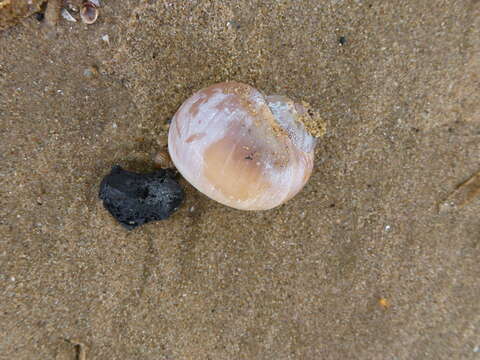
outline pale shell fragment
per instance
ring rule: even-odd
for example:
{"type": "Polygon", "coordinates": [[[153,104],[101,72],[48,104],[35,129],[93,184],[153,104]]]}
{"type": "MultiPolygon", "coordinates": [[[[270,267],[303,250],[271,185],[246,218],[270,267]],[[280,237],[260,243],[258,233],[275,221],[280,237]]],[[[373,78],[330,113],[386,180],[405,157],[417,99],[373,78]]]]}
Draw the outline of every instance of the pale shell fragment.
{"type": "Polygon", "coordinates": [[[62,7],[61,13],[62,17],[66,20],[70,22],[77,22],[77,21],[70,13],[67,9],[63,8],[62,7]]]}

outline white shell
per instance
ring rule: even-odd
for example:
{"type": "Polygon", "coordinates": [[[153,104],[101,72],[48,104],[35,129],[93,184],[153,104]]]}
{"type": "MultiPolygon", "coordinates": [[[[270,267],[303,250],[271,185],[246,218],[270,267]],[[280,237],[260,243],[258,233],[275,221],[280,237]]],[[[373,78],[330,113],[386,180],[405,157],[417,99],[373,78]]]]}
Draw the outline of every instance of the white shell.
{"type": "Polygon", "coordinates": [[[62,7],[61,13],[62,17],[66,20],[72,22],[77,22],[77,20],[71,15],[67,9],[63,8],[62,7]]]}
{"type": "Polygon", "coordinates": [[[244,210],[265,210],[278,206],[298,193],[309,179],[313,167],[315,140],[297,119],[303,108],[286,97],[280,96],[267,97],[249,85],[233,82],[217,84],[199,91],[183,103],[173,118],[169,132],[169,151],[173,162],[182,175],[196,188],[214,200],[231,207],[244,210]]]}

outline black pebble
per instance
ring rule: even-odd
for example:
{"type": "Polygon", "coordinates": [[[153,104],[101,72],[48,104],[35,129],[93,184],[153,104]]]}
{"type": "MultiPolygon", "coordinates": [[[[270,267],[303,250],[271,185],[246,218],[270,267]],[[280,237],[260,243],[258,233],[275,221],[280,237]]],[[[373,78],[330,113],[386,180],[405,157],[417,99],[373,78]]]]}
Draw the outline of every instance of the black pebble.
{"type": "Polygon", "coordinates": [[[344,46],[346,44],[347,40],[345,36],[341,36],[340,38],[339,36],[338,43],[342,46],[344,46]]]}
{"type": "Polygon", "coordinates": [[[147,174],[139,174],[123,170],[120,166],[117,165],[112,167],[111,173],[104,177],[100,185],[99,197],[103,202],[105,208],[125,227],[130,230],[136,227],[149,222],[168,218],[172,213],[176,211],[184,198],[184,192],[178,183],[174,178],[173,171],[163,169],[147,174]]]}
{"type": "Polygon", "coordinates": [[[36,19],[41,22],[42,21],[44,20],[44,13],[38,12],[34,14],[36,19]]]}

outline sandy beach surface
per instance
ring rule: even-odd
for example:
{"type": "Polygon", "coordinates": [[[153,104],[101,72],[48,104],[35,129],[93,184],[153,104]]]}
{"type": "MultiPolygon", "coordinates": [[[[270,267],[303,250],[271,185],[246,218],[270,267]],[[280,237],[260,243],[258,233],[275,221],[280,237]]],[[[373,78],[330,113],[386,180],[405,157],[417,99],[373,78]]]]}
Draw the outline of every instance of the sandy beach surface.
{"type": "Polygon", "coordinates": [[[77,359],[86,351],[86,359],[211,359],[480,359],[480,196],[472,196],[461,206],[441,211],[439,206],[458,186],[480,170],[480,0],[421,1],[274,0],[104,1],[97,22],[89,26],[60,19],[54,29],[30,15],[0,33],[0,359],[77,359]],[[152,171],[152,156],[166,144],[169,118],[194,91],[227,79],[246,82],[269,94],[282,94],[311,103],[328,123],[327,134],[318,142],[314,173],[301,193],[279,208],[261,212],[241,212],[213,202],[182,179],[187,200],[171,218],[128,231],[114,221],[98,199],[98,185],[114,163],[133,171],[152,171]]]}

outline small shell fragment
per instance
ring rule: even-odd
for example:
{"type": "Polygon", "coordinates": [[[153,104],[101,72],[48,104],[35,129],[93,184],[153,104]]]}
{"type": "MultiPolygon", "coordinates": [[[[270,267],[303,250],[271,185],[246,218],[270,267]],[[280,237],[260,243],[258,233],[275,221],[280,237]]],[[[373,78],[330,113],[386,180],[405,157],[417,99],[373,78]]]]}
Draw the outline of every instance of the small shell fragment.
{"type": "Polygon", "coordinates": [[[67,9],[63,8],[61,11],[61,14],[64,19],[71,22],[77,22],[77,21],[70,13],[67,9]]]}
{"type": "Polygon", "coordinates": [[[159,151],[154,155],[153,160],[155,167],[158,168],[165,169],[170,168],[174,168],[174,166],[167,149],[166,148],[159,151]]]}
{"type": "Polygon", "coordinates": [[[480,196],[480,170],[468,179],[462,183],[458,185],[454,191],[443,201],[439,205],[438,211],[440,214],[449,212],[460,208],[471,202],[475,198],[480,196]]]}
{"type": "Polygon", "coordinates": [[[83,70],[83,75],[88,78],[93,78],[97,76],[98,76],[98,68],[95,66],[91,66],[83,70]]]}
{"type": "Polygon", "coordinates": [[[80,13],[81,18],[84,23],[89,25],[95,23],[98,17],[98,13],[99,13],[97,6],[91,1],[87,1],[85,2],[84,2],[81,8],[80,13]]]}
{"type": "Polygon", "coordinates": [[[378,304],[379,304],[381,308],[386,309],[390,307],[390,302],[385,298],[381,298],[378,300],[378,304]]]}

